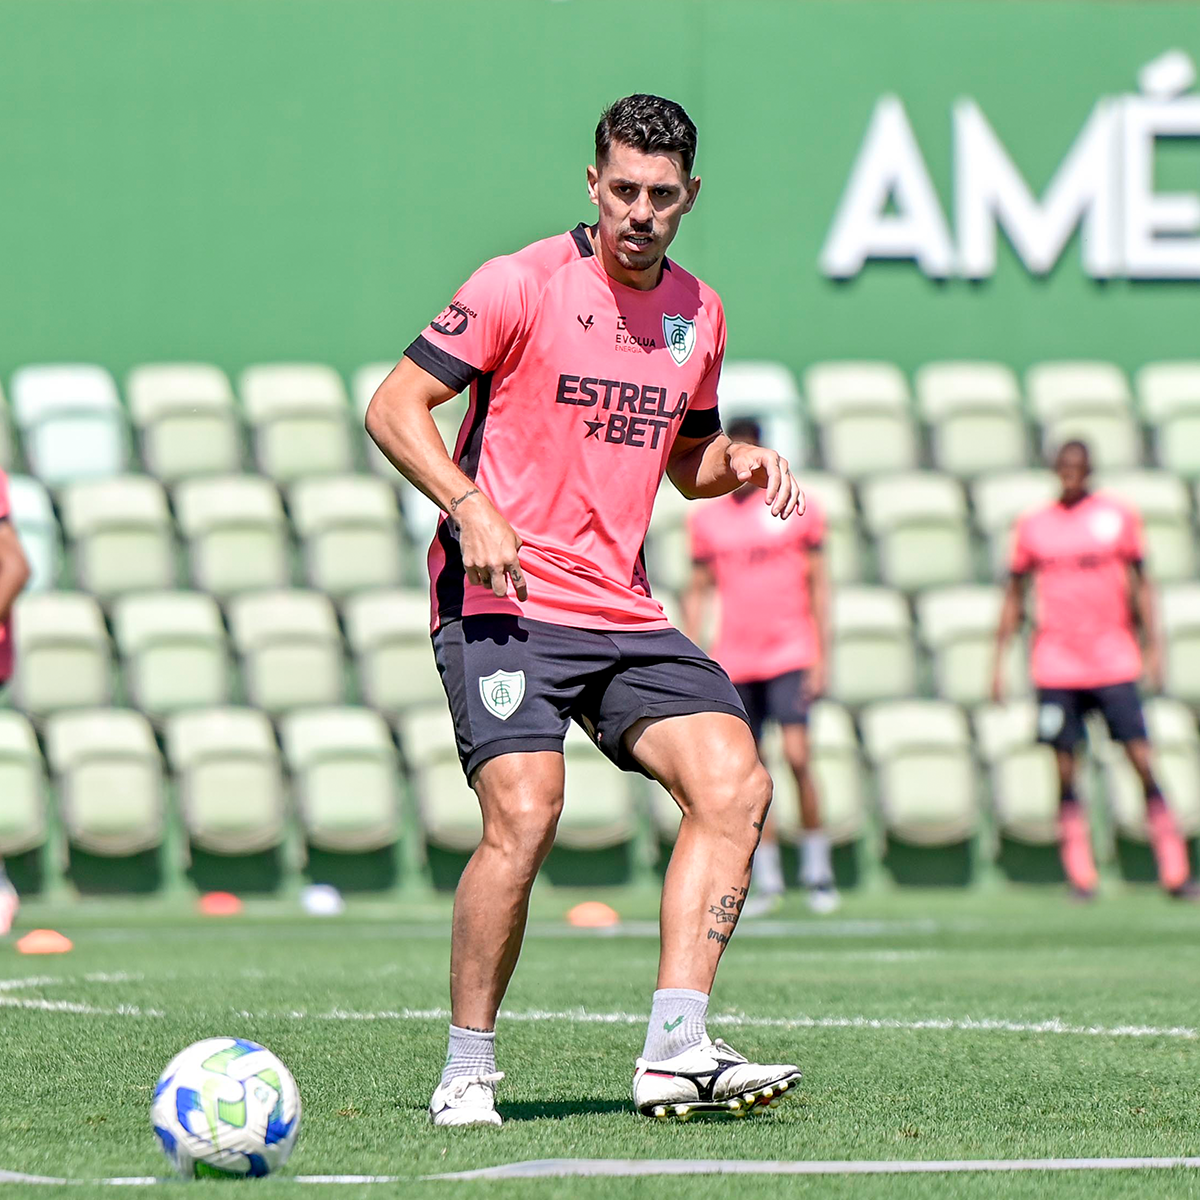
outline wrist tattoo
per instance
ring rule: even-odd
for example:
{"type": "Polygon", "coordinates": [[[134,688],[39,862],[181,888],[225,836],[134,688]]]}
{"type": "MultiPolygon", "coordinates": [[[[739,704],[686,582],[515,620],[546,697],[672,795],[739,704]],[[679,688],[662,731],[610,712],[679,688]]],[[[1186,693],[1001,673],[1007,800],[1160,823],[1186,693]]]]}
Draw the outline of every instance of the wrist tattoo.
{"type": "Polygon", "coordinates": [[[461,496],[456,498],[451,499],[449,507],[451,513],[455,513],[460,506],[473,495],[479,494],[479,489],[474,488],[469,490],[461,496]]]}

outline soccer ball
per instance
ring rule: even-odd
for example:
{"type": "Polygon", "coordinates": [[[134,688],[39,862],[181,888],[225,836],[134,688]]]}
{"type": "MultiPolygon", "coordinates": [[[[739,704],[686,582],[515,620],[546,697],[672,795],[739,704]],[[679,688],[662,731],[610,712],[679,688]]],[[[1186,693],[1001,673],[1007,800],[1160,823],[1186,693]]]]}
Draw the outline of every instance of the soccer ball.
{"type": "Polygon", "coordinates": [[[262,1177],[282,1167],[293,1149],[299,1131],[301,1109],[299,1091],[291,1074],[278,1058],[258,1043],[239,1038],[223,1037],[203,1040],[188,1047],[169,1063],[156,1084],[151,1114],[154,1131],[173,1166],[184,1176],[262,1177]]]}

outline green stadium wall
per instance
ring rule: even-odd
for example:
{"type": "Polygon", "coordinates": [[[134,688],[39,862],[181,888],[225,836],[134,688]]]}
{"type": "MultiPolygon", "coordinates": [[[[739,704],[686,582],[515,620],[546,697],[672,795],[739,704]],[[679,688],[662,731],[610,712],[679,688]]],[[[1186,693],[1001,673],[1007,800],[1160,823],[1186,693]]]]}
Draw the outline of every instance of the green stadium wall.
{"type": "MultiPolygon", "coordinates": [[[[881,96],[901,100],[951,238],[956,238],[952,113],[956,100],[972,99],[1035,194],[1045,189],[1103,97],[1136,97],[1140,69],[1171,49],[1200,60],[1200,6],[1190,3],[892,2],[536,0],[1,0],[0,5],[0,374],[34,361],[95,360],[121,373],[139,361],[207,359],[235,371],[251,361],[312,358],[348,371],[368,360],[393,359],[479,261],[591,218],[583,181],[594,123],[604,102],[636,90],[677,97],[699,123],[702,196],[673,254],[722,293],[728,313],[730,356],[779,358],[798,370],[820,358],[883,357],[908,369],[935,357],[995,357],[1021,367],[1045,357],[1096,356],[1133,368],[1150,359],[1197,356],[1200,279],[1136,279],[1119,263],[1099,280],[1084,261],[1097,253],[1077,231],[1045,272],[1032,272],[1001,235],[994,269],[981,279],[934,278],[910,261],[871,261],[849,279],[829,279],[820,264],[841,199],[881,96]]],[[[1200,139],[1179,135],[1152,144],[1154,189],[1200,193],[1200,139]]],[[[1190,262],[1196,240],[1179,236],[1164,252],[1190,262]]],[[[1200,106],[1194,89],[1172,111],[1200,106]]]]}

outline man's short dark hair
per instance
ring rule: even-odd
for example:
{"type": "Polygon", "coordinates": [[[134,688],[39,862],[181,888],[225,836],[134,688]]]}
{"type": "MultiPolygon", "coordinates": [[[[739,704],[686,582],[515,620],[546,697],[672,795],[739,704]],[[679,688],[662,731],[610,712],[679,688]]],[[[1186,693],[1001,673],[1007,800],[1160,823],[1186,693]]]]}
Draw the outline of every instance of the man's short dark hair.
{"type": "Polygon", "coordinates": [[[762,429],[759,421],[752,417],[738,417],[727,423],[725,429],[727,435],[733,442],[751,442],[762,445],[762,429]]]}
{"type": "Polygon", "coordinates": [[[603,111],[595,132],[596,164],[600,165],[607,157],[613,143],[618,142],[644,153],[680,153],[686,173],[690,176],[696,153],[697,139],[696,127],[680,104],[664,98],[647,94],[634,94],[615,101],[603,111]]]}
{"type": "Polygon", "coordinates": [[[1086,467],[1090,469],[1091,463],[1091,458],[1089,446],[1085,441],[1078,439],[1070,439],[1061,444],[1055,456],[1055,463],[1059,460],[1063,454],[1070,452],[1082,453],[1086,467]]]}

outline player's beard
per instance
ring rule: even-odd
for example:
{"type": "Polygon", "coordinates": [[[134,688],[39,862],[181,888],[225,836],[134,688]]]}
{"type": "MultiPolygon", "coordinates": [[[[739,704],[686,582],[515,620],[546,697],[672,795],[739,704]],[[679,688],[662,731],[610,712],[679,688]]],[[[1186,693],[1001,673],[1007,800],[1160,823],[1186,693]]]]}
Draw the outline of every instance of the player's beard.
{"type": "Polygon", "coordinates": [[[617,237],[616,257],[621,266],[628,270],[641,272],[652,268],[661,260],[660,241],[656,237],[648,243],[644,251],[633,253],[624,245],[625,231],[617,237]]]}

